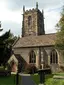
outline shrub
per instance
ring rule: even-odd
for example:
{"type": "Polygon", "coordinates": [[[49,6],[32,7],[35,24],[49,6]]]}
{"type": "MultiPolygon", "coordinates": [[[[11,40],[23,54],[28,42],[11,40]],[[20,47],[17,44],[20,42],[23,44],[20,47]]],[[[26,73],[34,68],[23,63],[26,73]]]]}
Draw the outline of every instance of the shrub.
{"type": "Polygon", "coordinates": [[[28,73],[32,74],[37,72],[37,69],[35,65],[33,64],[28,64],[25,69],[25,72],[28,73]]]}
{"type": "Polygon", "coordinates": [[[64,70],[64,66],[60,66],[60,68],[63,72],[64,70]]]}
{"type": "Polygon", "coordinates": [[[46,63],[45,68],[49,68],[51,67],[47,64],[46,63]]]}

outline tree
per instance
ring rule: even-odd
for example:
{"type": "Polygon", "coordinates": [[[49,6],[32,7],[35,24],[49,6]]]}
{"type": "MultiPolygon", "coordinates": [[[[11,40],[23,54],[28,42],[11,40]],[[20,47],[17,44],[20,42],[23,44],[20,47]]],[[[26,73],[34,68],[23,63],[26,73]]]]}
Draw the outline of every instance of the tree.
{"type": "Polygon", "coordinates": [[[56,36],[57,34],[56,39],[56,47],[58,50],[63,52],[64,54],[64,6],[61,13],[61,17],[59,21],[56,26],[59,28],[57,33],[56,36]]]}
{"type": "Polygon", "coordinates": [[[0,33],[3,29],[1,27],[1,20],[0,23],[0,33]]]}
{"type": "Polygon", "coordinates": [[[14,42],[17,38],[17,37],[13,35],[10,31],[10,30],[1,36],[0,37],[0,66],[1,64],[5,65],[5,64],[9,58],[11,54],[12,50],[12,46],[14,42]]]}

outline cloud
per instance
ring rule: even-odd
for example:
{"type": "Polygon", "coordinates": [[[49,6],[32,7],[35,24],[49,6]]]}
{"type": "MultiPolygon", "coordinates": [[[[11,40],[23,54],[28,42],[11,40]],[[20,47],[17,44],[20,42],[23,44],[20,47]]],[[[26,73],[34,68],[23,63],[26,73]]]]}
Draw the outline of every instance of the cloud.
{"type": "Polygon", "coordinates": [[[40,0],[9,0],[5,1],[8,3],[8,8],[12,10],[17,10],[21,9],[24,4],[26,7],[34,7],[36,4],[37,1],[39,4],[39,8],[43,8],[44,9],[49,7],[50,8],[54,6],[54,7],[57,6],[63,5],[62,2],[63,4],[63,0],[42,0],[44,1],[40,0]]]}
{"type": "Polygon", "coordinates": [[[60,13],[57,11],[45,11],[44,14],[45,20],[44,18],[45,25],[45,29],[46,33],[52,33],[56,32],[56,27],[55,27],[58,22],[60,18],[60,13]]]}
{"type": "Polygon", "coordinates": [[[0,20],[3,21],[7,21],[8,20],[12,22],[13,21],[19,23],[22,18],[21,13],[21,11],[15,11],[3,10],[2,12],[1,10],[0,16],[0,20]]]}
{"type": "Polygon", "coordinates": [[[44,10],[45,24],[45,29],[46,33],[56,32],[56,30],[55,26],[58,21],[60,17],[60,13],[62,6],[64,2],[64,0],[42,0],[44,1],[40,0],[6,0],[6,3],[5,0],[1,0],[0,0],[0,4],[1,2],[2,1],[3,4],[3,2],[5,3],[1,6],[3,7],[0,7],[0,19],[2,22],[2,28],[4,29],[3,32],[7,31],[8,29],[12,29],[11,30],[14,34],[15,35],[20,35],[21,34],[22,22],[22,14],[21,16],[22,12],[22,8],[24,4],[26,7],[26,9],[30,9],[31,7],[31,9],[36,7],[36,3],[37,1],[39,5],[39,9],[43,10],[42,9],[44,10]],[[5,4],[6,8],[5,10],[4,4],[5,4]]]}
{"type": "Polygon", "coordinates": [[[1,33],[4,33],[10,29],[13,34],[17,36],[19,35],[20,37],[21,33],[21,23],[19,23],[8,21],[5,22],[4,20],[2,23],[3,32],[1,33]]]}

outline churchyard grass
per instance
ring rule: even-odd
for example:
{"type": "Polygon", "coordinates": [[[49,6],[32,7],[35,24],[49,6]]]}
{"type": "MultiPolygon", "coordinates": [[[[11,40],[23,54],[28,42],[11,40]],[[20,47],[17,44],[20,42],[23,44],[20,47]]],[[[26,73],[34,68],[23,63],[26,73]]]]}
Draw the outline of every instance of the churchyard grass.
{"type": "MultiPolygon", "coordinates": [[[[16,75],[12,74],[14,75],[8,76],[0,76],[0,85],[16,85],[16,75]]],[[[19,75],[19,81],[20,83],[20,79],[21,79],[19,75]]]]}
{"type": "MultiPolygon", "coordinates": [[[[45,85],[64,85],[64,79],[53,79],[53,76],[56,75],[60,76],[64,75],[64,73],[58,73],[54,74],[49,74],[45,76],[45,85]]],[[[39,75],[37,74],[33,75],[32,74],[32,78],[37,85],[39,84],[39,75]]]]}
{"type": "Polygon", "coordinates": [[[0,85],[16,85],[15,82],[15,75],[10,75],[12,76],[0,76],[0,85]]]}

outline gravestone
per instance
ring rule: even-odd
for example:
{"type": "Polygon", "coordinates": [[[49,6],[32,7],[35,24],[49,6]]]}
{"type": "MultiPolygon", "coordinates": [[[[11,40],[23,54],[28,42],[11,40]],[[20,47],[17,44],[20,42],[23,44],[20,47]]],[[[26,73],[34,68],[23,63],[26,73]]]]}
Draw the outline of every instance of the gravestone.
{"type": "Polygon", "coordinates": [[[16,85],[18,85],[19,81],[19,75],[17,71],[16,78],[16,85]]]}
{"type": "Polygon", "coordinates": [[[49,69],[42,69],[38,70],[38,73],[40,77],[40,84],[38,85],[44,85],[45,80],[45,76],[46,74],[50,74],[51,72],[51,70],[49,69]]]}

